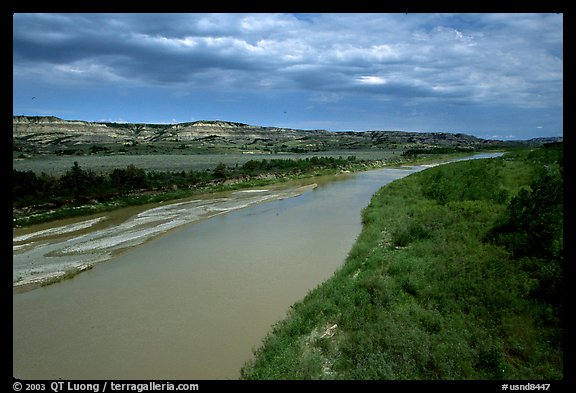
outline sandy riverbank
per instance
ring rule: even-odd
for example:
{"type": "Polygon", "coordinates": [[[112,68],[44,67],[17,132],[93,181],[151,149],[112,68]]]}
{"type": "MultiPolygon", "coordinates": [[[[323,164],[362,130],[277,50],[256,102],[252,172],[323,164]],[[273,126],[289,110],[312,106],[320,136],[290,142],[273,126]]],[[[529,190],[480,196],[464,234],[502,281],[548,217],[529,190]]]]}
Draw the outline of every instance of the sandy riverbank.
{"type": "Polygon", "coordinates": [[[214,198],[192,199],[158,205],[135,214],[118,223],[104,225],[112,214],[119,212],[110,212],[98,217],[70,224],[58,225],[29,233],[13,236],[13,286],[15,293],[28,290],[69,277],[91,268],[96,264],[107,260],[118,254],[148,241],[167,232],[192,223],[259,203],[294,197],[316,188],[316,184],[287,188],[271,187],[267,189],[251,189],[227,193],[214,198]]]}

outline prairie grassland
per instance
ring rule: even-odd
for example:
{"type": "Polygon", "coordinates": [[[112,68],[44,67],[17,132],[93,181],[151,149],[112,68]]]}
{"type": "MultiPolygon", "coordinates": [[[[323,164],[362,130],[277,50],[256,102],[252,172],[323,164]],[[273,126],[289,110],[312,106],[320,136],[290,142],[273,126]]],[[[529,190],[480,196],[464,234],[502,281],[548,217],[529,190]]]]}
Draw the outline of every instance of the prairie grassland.
{"type": "Polygon", "coordinates": [[[129,164],[146,171],[196,171],[214,169],[218,164],[222,163],[228,166],[242,165],[250,160],[291,159],[303,159],[313,157],[340,157],[347,158],[354,155],[358,160],[372,161],[377,160],[389,161],[400,158],[401,151],[377,149],[370,150],[338,150],[314,153],[266,154],[262,153],[246,154],[239,153],[173,154],[137,154],[61,156],[55,155],[47,155],[30,158],[13,160],[13,169],[20,171],[32,171],[39,174],[43,172],[49,175],[62,175],[72,166],[75,161],[83,168],[87,168],[97,173],[103,173],[110,172],[115,169],[125,169],[129,164]]]}

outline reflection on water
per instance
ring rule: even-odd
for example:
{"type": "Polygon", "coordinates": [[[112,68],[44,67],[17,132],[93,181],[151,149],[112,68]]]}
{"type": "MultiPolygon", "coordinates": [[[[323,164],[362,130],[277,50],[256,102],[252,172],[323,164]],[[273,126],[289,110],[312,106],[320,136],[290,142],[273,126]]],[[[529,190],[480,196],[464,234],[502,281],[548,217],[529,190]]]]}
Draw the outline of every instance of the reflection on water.
{"type": "MultiPolygon", "coordinates": [[[[59,247],[50,251],[51,258],[74,258],[109,252],[132,242],[141,244],[69,280],[13,296],[13,374],[19,378],[62,379],[234,379],[239,377],[240,368],[251,356],[272,324],[283,317],[292,304],[334,273],[343,262],[361,228],[361,209],[367,205],[373,193],[386,183],[422,169],[416,168],[386,169],[316,180],[317,188],[298,193],[295,197],[256,203],[272,193],[260,189],[224,196],[213,204],[203,201],[190,201],[147,209],[120,221],[116,229],[95,218],[82,222],[85,227],[59,228],[59,234],[42,233],[22,239],[18,243],[34,241],[50,248],[50,235],[59,247]],[[166,228],[175,221],[198,215],[198,211],[215,213],[211,218],[198,221],[142,243],[135,235],[146,233],[157,225],[166,228]],[[244,209],[231,208],[254,200],[244,209]]],[[[14,256],[27,254],[42,261],[40,254],[33,254],[34,245],[14,256]]]]}

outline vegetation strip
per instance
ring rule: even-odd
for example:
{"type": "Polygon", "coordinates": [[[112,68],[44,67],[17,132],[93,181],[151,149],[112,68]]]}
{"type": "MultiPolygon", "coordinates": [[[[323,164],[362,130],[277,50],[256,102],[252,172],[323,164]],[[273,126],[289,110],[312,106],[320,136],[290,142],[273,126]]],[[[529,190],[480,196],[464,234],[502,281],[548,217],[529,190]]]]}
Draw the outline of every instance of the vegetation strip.
{"type": "Polygon", "coordinates": [[[466,155],[460,153],[404,158],[398,158],[394,161],[386,163],[380,160],[359,160],[355,156],[341,157],[313,157],[302,159],[272,159],[250,160],[241,165],[228,166],[222,163],[209,170],[171,171],[149,171],[129,165],[124,169],[115,169],[108,173],[97,173],[90,169],[84,169],[76,162],[62,177],[31,171],[20,171],[13,169],[13,228],[70,217],[83,216],[112,210],[127,206],[140,205],[189,197],[197,194],[240,189],[271,184],[295,179],[357,171],[380,167],[390,164],[415,163],[466,155]]]}
{"type": "Polygon", "coordinates": [[[391,183],[376,193],[363,213],[363,230],[341,269],[330,279],[313,290],[301,301],[293,305],[286,318],[275,325],[251,360],[241,370],[245,379],[563,379],[563,195],[563,144],[553,144],[540,149],[507,154],[501,158],[460,162],[433,168],[391,183]]]}

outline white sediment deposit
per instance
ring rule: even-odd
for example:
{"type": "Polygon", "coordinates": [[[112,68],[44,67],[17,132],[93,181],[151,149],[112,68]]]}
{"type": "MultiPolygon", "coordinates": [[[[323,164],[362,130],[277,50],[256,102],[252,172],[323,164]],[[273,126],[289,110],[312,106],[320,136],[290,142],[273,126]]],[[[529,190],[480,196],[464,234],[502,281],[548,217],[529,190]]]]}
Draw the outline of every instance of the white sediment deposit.
{"type": "Polygon", "coordinates": [[[271,190],[254,189],[234,192],[225,197],[210,199],[196,199],[163,205],[143,211],[118,224],[103,227],[94,225],[105,221],[106,215],[96,218],[72,224],[59,226],[13,237],[13,287],[41,284],[56,279],[72,272],[78,272],[89,268],[96,263],[109,259],[115,254],[143,243],[163,233],[184,225],[259,203],[297,196],[316,187],[314,184],[302,187],[271,190]]]}

